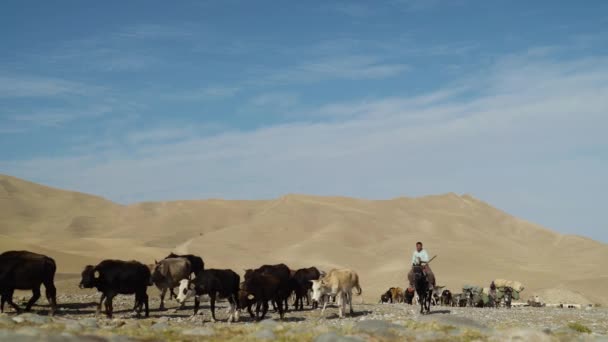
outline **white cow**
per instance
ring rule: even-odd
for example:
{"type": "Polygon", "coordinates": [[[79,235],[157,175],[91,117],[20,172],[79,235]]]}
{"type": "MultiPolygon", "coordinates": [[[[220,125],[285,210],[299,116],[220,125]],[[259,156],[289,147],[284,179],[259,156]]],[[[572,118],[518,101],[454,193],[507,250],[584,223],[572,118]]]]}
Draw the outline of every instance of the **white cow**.
{"type": "Polygon", "coordinates": [[[356,272],[349,269],[333,269],[326,275],[318,280],[312,280],[313,285],[312,286],[313,293],[312,297],[313,301],[319,302],[323,301],[323,308],[321,314],[323,314],[327,306],[328,300],[322,300],[327,296],[336,296],[339,308],[339,317],[343,319],[347,301],[350,307],[350,313],[352,316],[354,312],[352,306],[352,290],[353,288],[357,289],[357,295],[361,295],[362,290],[359,284],[359,278],[356,272]]]}

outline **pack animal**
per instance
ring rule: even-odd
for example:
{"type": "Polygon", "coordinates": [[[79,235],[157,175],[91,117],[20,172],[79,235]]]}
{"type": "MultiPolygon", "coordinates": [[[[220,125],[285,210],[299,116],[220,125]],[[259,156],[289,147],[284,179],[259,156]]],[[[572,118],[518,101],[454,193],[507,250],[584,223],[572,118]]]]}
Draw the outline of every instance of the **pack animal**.
{"type": "Polygon", "coordinates": [[[416,292],[418,296],[421,307],[420,314],[428,314],[430,311],[431,302],[433,294],[433,286],[429,282],[426,276],[423,271],[423,266],[417,265],[413,266],[414,278],[416,292]]]}

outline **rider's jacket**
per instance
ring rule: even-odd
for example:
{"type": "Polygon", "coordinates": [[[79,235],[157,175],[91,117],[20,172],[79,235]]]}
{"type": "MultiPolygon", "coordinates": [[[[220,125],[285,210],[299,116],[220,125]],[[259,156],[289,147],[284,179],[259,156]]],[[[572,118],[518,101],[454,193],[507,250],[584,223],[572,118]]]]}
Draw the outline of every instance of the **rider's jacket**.
{"type": "Polygon", "coordinates": [[[416,249],[413,253],[412,260],[412,264],[418,264],[421,262],[428,262],[429,260],[428,254],[427,253],[425,249],[422,249],[419,253],[416,249]]]}

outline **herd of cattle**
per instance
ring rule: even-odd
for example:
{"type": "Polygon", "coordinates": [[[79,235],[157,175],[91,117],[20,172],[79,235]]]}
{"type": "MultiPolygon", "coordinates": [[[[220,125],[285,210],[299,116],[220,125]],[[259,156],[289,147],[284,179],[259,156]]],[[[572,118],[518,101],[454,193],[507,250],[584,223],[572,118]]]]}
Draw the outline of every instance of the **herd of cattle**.
{"type": "MultiPolygon", "coordinates": [[[[194,297],[194,315],[198,313],[201,295],[208,295],[210,299],[211,320],[215,322],[215,303],[218,298],[226,299],[230,305],[228,322],[238,321],[240,311],[246,309],[252,318],[260,320],[267,314],[270,302],[282,319],[288,308],[288,300],[292,297],[294,310],[304,310],[304,301],[315,310],[319,303],[323,304],[323,313],[330,299],[338,303],[339,317],[343,318],[348,304],[351,316],[353,314],[352,301],[353,289],[360,296],[362,292],[357,273],[349,269],[334,269],[327,273],[320,271],[315,267],[293,270],[284,264],[264,265],[256,269],[245,270],[243,282],[237,273],[229,269],[206,269],[202,258],[194,255],[177,255],[172,253],[165,258],[148,265],[135,261],[105,260],[96,265],[87,265],[81,273],[80,288],[95,288],[102,294],[96,310],[99,314],[104,304],[106,316],[113,317],[113,298],[119,294],[135,294],[134,312],[139,316],[143,310],[149,317],[148,287],[154,285],[160,290],[160,311],[165,309],[164,302],[167,292],[183,307],[187,299],[194,297]],[[255,315],[252,309],[255,304],[255,315]]],[[[0,254],[0,312],[4,311],[5,302],[9,304],[18,312],[22,309],[12,301],[14,290],[32,290],[33,295],[26,305],[24,310],[29,311],[34,303],[41,297],[40,286],[44,284],[51,315],[57,310],[56,291],[54,280],[56,269],[55,261],[47,256],[26,251],[10,251],[0,254]]],[[[493,298],[482,300],[482,293],[468,292],[469,288],[464,289],[462,294],[452,294],[450,290],[439,287],[431,288],[418,284],[415,289],[392,287],[380,296],[380,303],[402,303],[415,304],[420,297],[421,312],[428,312],[430,305],[487,307],[497,307],[504,301],[505,306],[510,307],[512,291],[501,292],[500,300],[493,298]]]]}
{"type": "MultiPolygon", "coordinates": [[[[206,269],[202,258],[194,255],[177,255],[172,253],[164,259],[148,265],[135,261],[105,260],[96,265],[87,265],[81,273],[80,288],[95,288],[102,294],[96,310],[99,314],[104,304],[106,316],[113,317],[113,298],[119,294],[135,295],[134,312],[139,316],[143,310],[147,318],[149,314],[148,287],[154,285],[160,290],[160,309],[164,310],[164,300],[167,292],[179,302],[181,309],[188,298],[194,297],[194,314],[198,313],[201,295],[209,295],[212,321],[216,321],[215,312],[215,303],[218,298],[226,299],[230,305],[228,321],[238,321],[240,310],[246,309],[252,318],[259,320],[264,318],[271,302],[282,319],[288,308],[288,298],[295,297],[293,305],[295,310],[304,310],[304,300],[315,309],[322,302],[324,311],[330,299],[337,301],[340,317],[344,317],[347,303],[352,316],[352,294],[355,289],[357,295],[361,295],[362,291],[357,273],[349,269],[334,269],[326,273],[320,271],[314,267],[292,270],[284,264],[262,266],[256,269],[246,269],[242,282],[239,275],[230,269],[206,269]],[[254,314],[252,310],[253,305],[257,306],[254,314]]],[[[18,312],[22,309],[12,301],[15,290],[32,290],[33,295],[26,305],[25,310],[29,311],[34,303],[40,298],[40,286],[44,285],[52,316],[57,309],[55,281],[56,262],[47,256],[26,251],[9,251],[0,254],[0,294],[1,298],[0,311],[4,311],[5,302],[9,304],[18,312]]]]}

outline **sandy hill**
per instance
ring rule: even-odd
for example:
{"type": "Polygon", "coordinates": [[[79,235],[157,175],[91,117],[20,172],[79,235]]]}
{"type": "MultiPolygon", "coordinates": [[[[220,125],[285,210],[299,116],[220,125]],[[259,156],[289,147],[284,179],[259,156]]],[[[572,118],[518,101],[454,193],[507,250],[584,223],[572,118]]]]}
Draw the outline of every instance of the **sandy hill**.
{"type": "Polygon", "coordinates": [[[293,268],[315,265],[324,269],[335,267],[350,267],[359,271],[366,301],[376,301],[381,292],[391,286],[403,286],[414,243],[419,240],[424,242],[431,255],[439,255],[432,265],[440,283],[456,289],[467,283],[486,285],[494,278],[512,278],[523,282],[528,286],[523,295],[546,294],[553,300],[562,300],[555,294],[563,294],[564,300],[575,298],[579,301],[608,304],[608,299],[603,292],[608,286],[608,270],[603,266],[608,260],[608,245],[582,237],[564,235],[511,216],[469,195],[449,194],[416,198],[401,198],[377,201],[338,197],[325,197],[291,194],[269,201],[235,201],[213,200],[160,202],[148,202],[125,206],[94,196],[51,188],[0,174],[0,250],[25,249],[42,252],[56,258],[60,273],[78,273],[85,264],[106,258],[137,259],[146,262],[161,258],[172,250],[201,254],[209,267],[229,267],[238,271],[265,263],[285,262],[293,268]]]}

